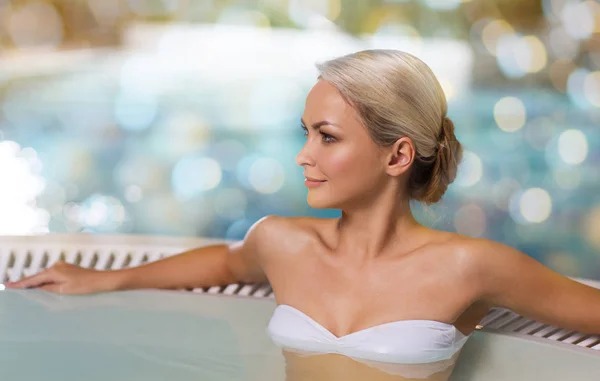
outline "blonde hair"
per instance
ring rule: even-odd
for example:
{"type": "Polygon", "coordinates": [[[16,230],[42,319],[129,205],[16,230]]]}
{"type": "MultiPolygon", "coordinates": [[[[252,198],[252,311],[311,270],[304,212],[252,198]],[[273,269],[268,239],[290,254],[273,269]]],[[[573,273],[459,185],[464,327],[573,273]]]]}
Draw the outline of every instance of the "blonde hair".
{"type": "Polygon", "coordinates": [[[455,137],[453,123],[447,116],[447,101],[442,88],[431,69],[422,61],[414,56],[405,52],[394,50],[365,50],[317,64],[317,68],[321,78],[334,85],[350,105],[356,109],[374,142],[380,146],[390,146],[401,137],[409,137],[415,145],[416,153],[408,184],[409,198],[428,204],[436,203],[441,199],[448,187],[455,179],[458,165],[462,158],[462,147],[455,137]]]}

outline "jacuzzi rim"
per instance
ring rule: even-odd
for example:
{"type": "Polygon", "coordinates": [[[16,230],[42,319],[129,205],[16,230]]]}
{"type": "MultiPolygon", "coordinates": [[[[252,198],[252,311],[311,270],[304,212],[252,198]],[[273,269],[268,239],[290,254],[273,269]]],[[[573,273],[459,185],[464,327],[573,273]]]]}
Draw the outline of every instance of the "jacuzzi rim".
{"type": "Polygon", "coordinates": [[[552,340],[545,338],[534,336],[518,332],[504,331],[500,329],[488,328],[483,328],[475,331],[498,336],[511,337],[509,338],[525,341],[534,342],[537,344],[541,344],[552,347],[558,347],[562,349],[575,351],[579,354],[586,354],[591,355],[600,359],[600,351],[591,348],[579,346],[575,344],[565,343],[560,341],[552,340]]]}

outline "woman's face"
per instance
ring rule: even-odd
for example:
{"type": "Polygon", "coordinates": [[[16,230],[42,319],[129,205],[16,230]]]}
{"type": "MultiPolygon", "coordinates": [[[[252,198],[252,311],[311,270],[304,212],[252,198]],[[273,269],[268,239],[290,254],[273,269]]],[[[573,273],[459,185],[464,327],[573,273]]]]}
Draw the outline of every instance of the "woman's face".
{"type": "Polygon", "coordinates": [[[360,120],[358,113],[346,102],[335,87],[325,80],[319,80],[307,96],[302,122],[307,138],[304,146],[297,156],[296,162],[304,168],[305,184],[309,190],[307,200],[310,206],[316,208],[329,208],[342,209],[346,206],[351,206],[375,195],[385,177],[384,156],[370,136],[360,120]]]}

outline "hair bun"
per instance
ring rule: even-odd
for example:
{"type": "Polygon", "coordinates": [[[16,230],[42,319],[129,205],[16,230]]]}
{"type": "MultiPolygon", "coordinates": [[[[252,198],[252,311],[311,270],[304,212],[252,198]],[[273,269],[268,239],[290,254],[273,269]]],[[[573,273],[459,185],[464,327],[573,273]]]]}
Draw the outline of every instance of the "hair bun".
{"type": "Polygon", "coordinates": [[[442,123],[438,140],[438,145],[437,154],[429,173],[429,177],[424,188],[424,191],[418,200],[427,204],[437,203],[445,193],[448,187],[456,178],[459,163],[462,159],[462,145],[458,141],[454,133],[454,124],[450,118],[444,117],[442,123]]]}

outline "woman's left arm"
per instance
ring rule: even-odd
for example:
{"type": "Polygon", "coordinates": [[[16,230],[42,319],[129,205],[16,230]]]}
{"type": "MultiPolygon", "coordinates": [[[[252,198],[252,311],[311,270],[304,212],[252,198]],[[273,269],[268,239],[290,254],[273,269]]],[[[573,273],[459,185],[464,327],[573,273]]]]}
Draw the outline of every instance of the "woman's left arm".
{"type": "Polygon", "coordinates": [[[589,334],[600,334],[600,290],[573,280],[550,269],[522,252],[503,244],[484,239],[478,239],[470,249],[474,272],[479,291],[479,297],[493,306],[503,307],[528,318],[559,327],[589,334]]]}

